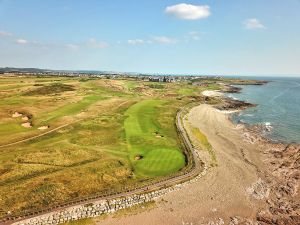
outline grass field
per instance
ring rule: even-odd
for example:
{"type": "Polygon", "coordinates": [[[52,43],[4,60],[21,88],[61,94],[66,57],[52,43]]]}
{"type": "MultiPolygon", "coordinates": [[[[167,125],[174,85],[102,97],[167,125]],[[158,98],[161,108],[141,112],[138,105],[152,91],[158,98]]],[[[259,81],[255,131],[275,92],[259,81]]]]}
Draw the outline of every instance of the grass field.
{"type": "Polygon", "coordinates": [[[54,77],[7,77],[1,76],[0,81],[0,216],[9,210],[13,213],[55,205],[79,197],[136,186],[153,179],[158,179],[183,169],[185,165],[185,158],[180,145],[174,123],[177,110],[182,106],[195,100],[195,96],[199,96],[203,87],[192,86],[186,82],[161,84],[143,81],[118,79],[120,80],[54,77]],[[45,135],[14,145],[2,147],[1,146],[37,136],[49,132],[45,135]],[[24,123],[29,123],[30,127],[23,126],[24,123]],[[14,117],[17,111],[21,116],[14,117]]]}

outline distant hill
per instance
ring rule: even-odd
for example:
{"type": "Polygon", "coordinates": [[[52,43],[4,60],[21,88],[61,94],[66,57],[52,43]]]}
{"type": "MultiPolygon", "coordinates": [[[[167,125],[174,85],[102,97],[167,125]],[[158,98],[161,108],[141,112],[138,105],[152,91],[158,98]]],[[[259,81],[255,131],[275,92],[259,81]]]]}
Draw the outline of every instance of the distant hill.
{"type": "Polygon", "coordinates": [[[130,72],[125,72],[107,71],[88,70],[55,70],[49,69],[31,68],[24,68],[6,67],[0,67],[0,73],[7,73],[11,72],[22,73],[61,73],[80,74],[112,74],[121,74],[134,75],[138,75],[142,73],[130,72]]]}
{"type": "Polygon", "coordinates": [[[2,67],[4,68],[0,68],[0,72],[24,72],[29,73],[27,72],[32,73],[30,72],[34,73],[45,72],[52,71],[50,70],[35,68],[22,68],[6,67],[2,67]]]}

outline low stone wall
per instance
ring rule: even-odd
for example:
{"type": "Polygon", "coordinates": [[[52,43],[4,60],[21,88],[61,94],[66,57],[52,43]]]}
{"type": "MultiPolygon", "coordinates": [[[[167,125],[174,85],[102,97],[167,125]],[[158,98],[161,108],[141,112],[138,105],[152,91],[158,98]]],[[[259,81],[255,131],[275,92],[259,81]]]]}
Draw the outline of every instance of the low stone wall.
{"type": "Polygon", "coordinates": [[[118,198],[111,200],[106,200],[96,201],[92,203],[85,204],[67,208],[63,210],[60,210],[31,218],[13,224],[17,225],[43,225],[58,224],[76,220],[81,219],[95,217],[105,214],[113,213],[119,210],[131,207],[135,205],[152,201],[170,192],[178,190],[191,183],[193,183],[206,174],[207,167],[206,169],[205,165],[203,171],[199,175],[192,179],[186,182],[179,184],[160,190],[147,193],[120,198],[118,198]]]}

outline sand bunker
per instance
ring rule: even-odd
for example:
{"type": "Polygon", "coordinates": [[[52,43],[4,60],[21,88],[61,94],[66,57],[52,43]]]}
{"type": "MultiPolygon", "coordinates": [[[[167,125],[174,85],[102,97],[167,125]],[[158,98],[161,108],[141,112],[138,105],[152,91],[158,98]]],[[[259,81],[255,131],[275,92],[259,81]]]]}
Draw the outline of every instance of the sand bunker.
{"type": "Polygon", "coordinates": [[[25,122],[27,123],[22,123],[21,125],[26,128],[31,128],[32,126],[30,122],[25,122]]]}
{"type": "Polygon", "coordinates": [[[32,126],[31,122],[29,121],[31,117],[30,115],[25,115],[21,113],[17,112],[14,112],[12,115],[13,118],[16,118],[23,117],[21,118],[23,122],[22,122],[21,126],[25,127],[26,128],[31,128],[32,126]]]}
{"type": "Polygon", "coordinates": [[[14,112],[12,115],[13,118],[15,118],[23,116],[23,114],[18,112],[14,112]]]}
{"type": "Polygon", "coordinates": [[[22,119],[24,121],[28,121],[29,119],[29,117],[25,116],[23,116],[22,119]]]}
{"type": "Polygon", "coordinates": [[[140,160],[144,157],[140,155],[136,155],[134,159],[135,160],[140,160]]]}
{"type": "Polygon", "coordinates": [[[37,129],[39,130],[45,130],[49,128],[49,126],[42,126],[37,129]]]}
{"type": "Polygon", "coordinates": [[[164,137],[164,136],[160,134],[156,131],[157,132],[152,133],[157,137],[155,138],[160,138],[164,137]]]}

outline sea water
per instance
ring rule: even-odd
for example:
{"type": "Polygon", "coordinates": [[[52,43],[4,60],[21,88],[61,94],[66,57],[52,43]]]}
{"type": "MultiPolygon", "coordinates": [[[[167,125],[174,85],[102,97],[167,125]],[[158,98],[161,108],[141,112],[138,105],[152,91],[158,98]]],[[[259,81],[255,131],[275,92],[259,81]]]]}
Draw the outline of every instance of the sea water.
{"type": "Polygon", "coordinates": [[[252,108],[247,109],[239,113],[232,115],[233,122],[241,122],[252,125],[257,125],[257,124],[265,126],[267,131],[262,133],[263,135],[275,141],[286,142],[295,142],[300,143],[300,78],[262,78],[270,82],[262,86],[256,85],[251,85],[247,86],[241,85],[237,86],[242,88],[241,93],[228,94],[228,96],[234,98],[245,101],[250,103],[257,104],[257,106],[252,108]]]}

